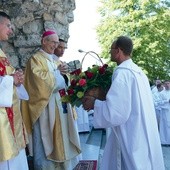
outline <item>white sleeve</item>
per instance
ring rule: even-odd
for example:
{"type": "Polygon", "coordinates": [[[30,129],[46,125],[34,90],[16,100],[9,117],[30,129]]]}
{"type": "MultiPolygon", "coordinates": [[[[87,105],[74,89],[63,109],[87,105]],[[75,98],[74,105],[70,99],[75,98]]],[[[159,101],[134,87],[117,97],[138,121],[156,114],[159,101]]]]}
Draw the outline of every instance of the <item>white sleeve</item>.
{"type": "Polygon", "coordinates": [[[170,104],[169,101],[169,100],[168,96],[166,96],[164,91],[160,93],[160,97],[161,99],[160,104],[159,104],[162,109],[168,109],[170,104]]]}
{"type": "Polygon", "coordinates": [[[19,99],[25,100],[29,100],[29,96],[24,86],[21,84],[21,85],[16,87],[17,91],[17,96],[18,94],[19,99]]]}
{"type": "Polygon", "coordinates": [[[55,76],[56,84],[56,88],[54,89],[59,90],[65,88],[66,84],[65,86],[65,81],[59,70],[55,70],[55,76]]]}
{"type": "Polygon", "coordinates": [[[13,76],[5,75],[7,76],[0,76],[0,107],[10,107],[12,106],[13,92],[13,76]]]}
{"type": "Polygon", "coordinates": [[[131,108],[131,104],[130,104],[132,100],[131,96],[131,88],[130,83],[125,83],[121,78],[121,74],[118,78],[113,81],[111,86],[106,96],[106,100],[105,101],[95,100],[94,109],[94,116],[93,123],[94,127],[99,128],[106,128],[116,126],[118,126],[125,123],[128,119],[130,115],[131,108]]]}

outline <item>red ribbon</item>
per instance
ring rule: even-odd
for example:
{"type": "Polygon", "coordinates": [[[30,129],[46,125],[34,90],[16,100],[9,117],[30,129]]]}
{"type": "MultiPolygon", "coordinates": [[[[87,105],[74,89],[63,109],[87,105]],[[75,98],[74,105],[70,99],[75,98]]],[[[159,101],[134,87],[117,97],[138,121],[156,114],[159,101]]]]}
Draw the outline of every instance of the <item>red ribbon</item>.
{"type": "MultiPolygon", "coordinates": [[[[7,114],[10,125],[13,133],[14,135],[14,116],[13,107],[7,107],[5,108],[7,113],[7,114]]],[[[5,76],[6,74],[6,67],[4,67],[10,65],[9,61],[5,58],[6,59],[1,59],[0,62],[0,76],[5,76]]]]}

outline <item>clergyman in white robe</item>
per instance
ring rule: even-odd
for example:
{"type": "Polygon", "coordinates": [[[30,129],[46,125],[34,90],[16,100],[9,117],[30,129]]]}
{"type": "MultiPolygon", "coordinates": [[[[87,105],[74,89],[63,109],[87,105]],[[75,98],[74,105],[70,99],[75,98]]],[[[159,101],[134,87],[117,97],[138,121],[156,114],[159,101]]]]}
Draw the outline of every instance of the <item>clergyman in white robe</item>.
{"type": "Polygon", "coordinates": [[[113,74],[112,80],[112,84],[107,94],[105,101],[95,100],[94,111],[94,127],[105,128],[111,127],[111,133],[106,144],[101,165],[101,170],[164,170],[164,166],[162,152],[156,119],[152,96],[149,85],[148,79],[139,67],[133,63],[132,59],[128,59],[121,63],[116,69],[113,74]]]}
{"type": "Polygon", "coordinates": [[[160,93],[160,96],[161,100],[159,104],[159,108],[161,109],[160,120],[160,132],[161,144],[166,145],[170,145],[170,81],[168,82],[167,80],[167,83],[169,87],[164,90],[160,93]]]}
{"type": "Polygon", "coordinates": [[[154,93],[152,93],[154,104],[156,115],[158,125],[158,129],[159,129],[160,117],[162,110],[160,106],[159,106],[161,102],[162,99],[161,99],[160,95],[162,90],[164,90],[164,88],[163,84],[159,84],[158,86],[157,84],[157,91],[154,93]]]}

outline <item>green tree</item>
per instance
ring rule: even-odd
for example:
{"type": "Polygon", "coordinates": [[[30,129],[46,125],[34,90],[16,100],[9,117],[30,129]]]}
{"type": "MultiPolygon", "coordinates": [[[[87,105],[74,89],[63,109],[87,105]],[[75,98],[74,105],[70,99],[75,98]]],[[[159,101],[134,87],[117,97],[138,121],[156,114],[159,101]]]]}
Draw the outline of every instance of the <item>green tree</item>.
{"type": "Polygon", "coordinates": [[[170,78],[170,7],[170,1],[166,0],[160,1],[162,0],[101,0],[101,5],[99,11],[101,15],[101,20],[97,28],[97,33],[99,42],[101,46],[102,51],[101,56],[104,58],[110,58],[109,52],[112,41],[117,37],[121,35],[126,35],[131,37],[134,43],[133,59],[135,63],[139,65],[145,72],[151,81],[157,78],[164,80],[170,78]]]}

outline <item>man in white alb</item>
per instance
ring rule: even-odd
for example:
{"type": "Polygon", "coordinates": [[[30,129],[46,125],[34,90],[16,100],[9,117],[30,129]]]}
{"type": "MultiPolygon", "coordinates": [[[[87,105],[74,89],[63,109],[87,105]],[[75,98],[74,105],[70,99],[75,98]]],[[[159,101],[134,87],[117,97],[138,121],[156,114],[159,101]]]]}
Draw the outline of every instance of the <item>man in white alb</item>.
{"type": "Polygon", "coordinates": [[[111,127],[111,132],[107,142],[105,148],[101,165],[101,170],[164,170],[164,164],[160,140],[157,125],[155,112],[149,82],[146,76],[140,68],[132,61],[131,56],[133,45],[132,40],[125,36],[120,36],[112,43],[110,51],[111,56],[111,60],[116,62],[118,66],[113,73],[111,86],[106,96],[106,101],[101,101],[91,96],[85,96],[83,104],[85,109],[89,110],[94,108],[94,127],[106,128],[111,127]]]}

